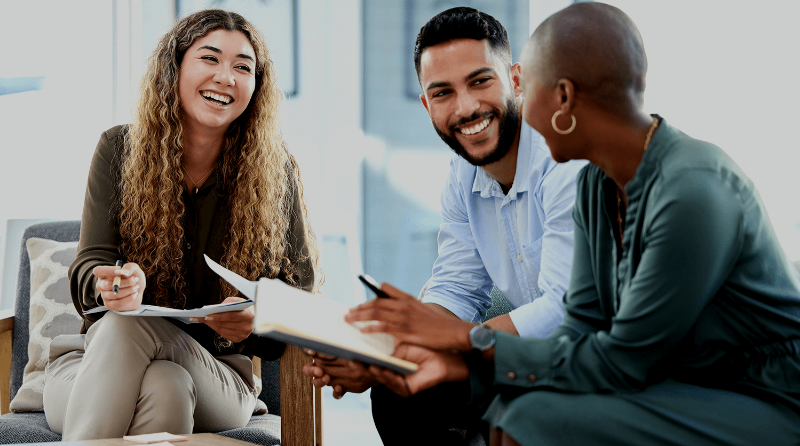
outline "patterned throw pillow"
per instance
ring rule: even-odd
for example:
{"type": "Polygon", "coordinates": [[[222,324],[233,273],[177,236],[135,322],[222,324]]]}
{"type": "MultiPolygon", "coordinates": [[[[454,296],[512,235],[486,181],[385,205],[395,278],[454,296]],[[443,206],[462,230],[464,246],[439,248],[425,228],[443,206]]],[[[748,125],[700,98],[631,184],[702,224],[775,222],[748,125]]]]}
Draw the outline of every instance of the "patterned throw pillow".
{"type": "Polygon", "coordinates": [[[48,360],[50,343],[57,336],[63,334],[76,334],[80,331],[81,319],[72,303],[67,274],[68,269],[76,256],[77,242],[59,242],[34,237],[27,239],[27,249],[29,254],[31,275],[30,286],[30,309],[28,361],[24,370],[23,383],[10,405],[11,412],[24,412],[43,411],[44,370],[48,360]]]}

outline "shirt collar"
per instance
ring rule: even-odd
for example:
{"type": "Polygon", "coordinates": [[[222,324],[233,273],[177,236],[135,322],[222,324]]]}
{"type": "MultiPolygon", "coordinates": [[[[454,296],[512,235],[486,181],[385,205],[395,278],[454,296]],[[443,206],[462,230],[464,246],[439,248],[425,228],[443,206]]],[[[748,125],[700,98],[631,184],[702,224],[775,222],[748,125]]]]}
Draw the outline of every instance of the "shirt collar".
{"type": "Polygon", "coordinates": [[[652,136],[647,148],[644,153],[634,176],[625,187],[629,200],[633,197],[637,198],[641,193],[644,186],[656,170],[661,159],[665,154],[673,138],[674,129],[659,115],[653,113],[652,117],[660,119],[658,127],[652,136]]]}
{"type": "MultiPolygon", "coordinates": [[[[515,178],[512,186],[507,195],[504,195],[498,182],[493,178],[483,169],[479,167],[476,170],[476,174],[472,190],[472,194],[479,194],[482,198],[499,197],[501,198],[506,197],[510,200],[515,200],[517,195],[528,191],[529,185],[527,180],[531,166],[532,148],[533,130],[527,123],[522,122],[520,130],[520,135],[517,156],[515,178]]],[[[537,144],[537,150],[542,144],[537,144]]],[[[537,132],[536,136],[541,138],[537,132]]]]}

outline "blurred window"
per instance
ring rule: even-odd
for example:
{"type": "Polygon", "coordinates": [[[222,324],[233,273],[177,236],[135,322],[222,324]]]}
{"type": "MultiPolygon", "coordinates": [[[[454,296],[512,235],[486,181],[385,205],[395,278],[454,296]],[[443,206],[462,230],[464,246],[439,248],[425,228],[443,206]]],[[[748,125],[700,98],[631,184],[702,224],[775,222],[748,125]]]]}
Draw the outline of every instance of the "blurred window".
{"type": "Polygon", "coordinates": [[[0,2],[0,14],[4,19],[0,31],[0,41],[4,42],[3,57],[0,67],[0,147],[3,151],[0,166],[0,191],[1,195],[0,220],[4,235],[5,221],[10,218],[80,218],[89,163],[100,134],[112,125],[112,37],[111,2],[103,0],[62,1],[50,0],[28,0],[0,2]]]}

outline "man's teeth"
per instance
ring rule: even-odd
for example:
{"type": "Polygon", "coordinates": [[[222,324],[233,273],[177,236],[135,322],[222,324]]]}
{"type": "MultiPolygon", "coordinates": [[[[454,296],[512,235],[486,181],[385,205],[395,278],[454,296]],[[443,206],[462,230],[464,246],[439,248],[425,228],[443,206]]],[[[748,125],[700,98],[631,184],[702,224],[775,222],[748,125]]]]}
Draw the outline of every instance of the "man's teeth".
{"type": "Polygon", "coordinates": [[[232,97],[223,95],[221,95],[211,92],[201,92],[202,96],[208,99],[212,99],[216,101],[220,102],[224,104],[228,104],[232,101],[232,97]]]}
{"type": "Polygon", "coordinates": [[[477,133],[481,131],[489,125],[491,118],[486,118],[485,120],[471,127],[467,128],[461,128],[460,130],[462,134],[471,135],[477,133]]]}

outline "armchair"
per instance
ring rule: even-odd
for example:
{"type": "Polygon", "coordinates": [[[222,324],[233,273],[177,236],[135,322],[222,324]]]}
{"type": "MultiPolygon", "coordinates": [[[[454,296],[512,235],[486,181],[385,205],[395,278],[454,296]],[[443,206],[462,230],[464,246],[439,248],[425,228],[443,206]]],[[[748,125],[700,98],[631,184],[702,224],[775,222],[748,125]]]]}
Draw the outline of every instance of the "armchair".
{"type": "MultiPolygon", "coordinates": [[[[22,443],[60,441],[61,436],[49,430],[44,412],[20,413],[9,413],[9,402],[16,394],[22,383],[24,366],[28,362],[30,278],[30,263],[25,245],[27,238],[36,237],[62,242],[79,240],[80,221],[59,221],[35,224],[27,228],[23,236],[15,309],[0,311],[0,443],[22,443]]],[[[253,415],[246,427],[216,433],[233,438],[264,445],[304,446],[321,445],[321,414],[320,393],[314,391],[310,381],[303,377],[300,369],[308,360],[297,347],[288,346],[280,359],[263,363],[257,358],[253,358],[256,374],[261,376],[263,388],[259,398],[265,402],[271,413],[263,415],[253,415]]]]}

